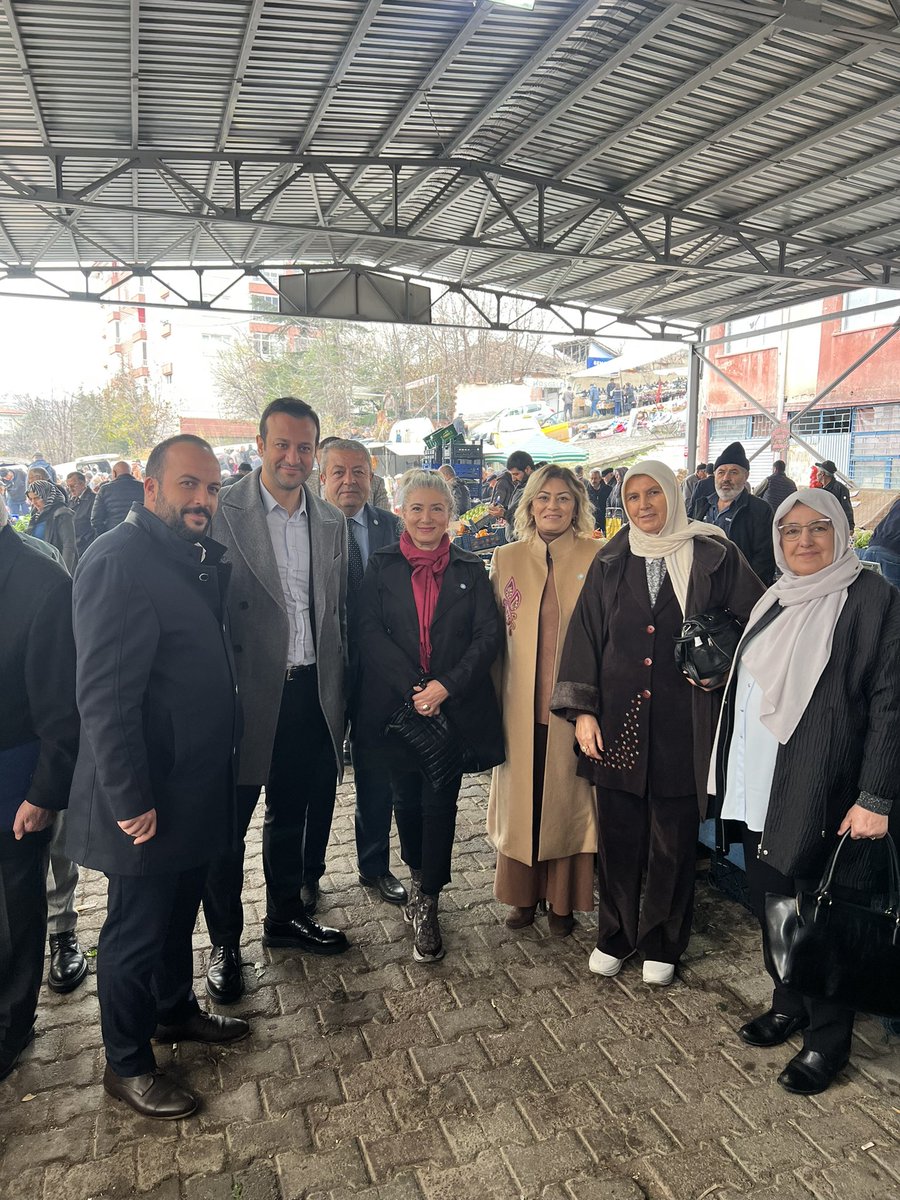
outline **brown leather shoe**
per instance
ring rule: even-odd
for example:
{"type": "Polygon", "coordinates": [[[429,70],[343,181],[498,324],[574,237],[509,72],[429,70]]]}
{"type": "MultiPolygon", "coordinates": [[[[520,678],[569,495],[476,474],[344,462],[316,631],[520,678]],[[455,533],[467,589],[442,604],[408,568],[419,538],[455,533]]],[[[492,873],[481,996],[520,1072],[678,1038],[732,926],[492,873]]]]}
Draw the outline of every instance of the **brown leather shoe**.
{"type": "Polygon", "coordinates": [[[107,1064],[103,1079],[103,1087],[108,1095],[127,1104],[140,1115],[160,1120],[173,1120],[188,1116],[198,1109],[198,1099],[178,1085],[158,1069],[152,1073],[130,1077],[117,1076],[107,1064]]]}
{"type": "Polygon", "coordinates": [[[508,928],[515,929],[524,928],[534,923],[536,906],[529,906],[525,907],[512,907],[504,922],[508,928]]]}
{"type": "Polygon", "coordinates": [[[251,1028],[246,1020],[198,1011],[180,1025],[158,1025],[153,1036],[154,1041],[166,1043],[193,1041],[211,1044],[226,1044],[238,1041],[248,1036],[251,1028]]]}
{"type": "Polygon", "coordinates": [[[552,936],[560,938],[567,937],[573,932],[575,925],[575,921],[574,917],[571,913],[564,915],[557,914],[551,910],[548,915],[548,923],[549,931],[552,936]]]}

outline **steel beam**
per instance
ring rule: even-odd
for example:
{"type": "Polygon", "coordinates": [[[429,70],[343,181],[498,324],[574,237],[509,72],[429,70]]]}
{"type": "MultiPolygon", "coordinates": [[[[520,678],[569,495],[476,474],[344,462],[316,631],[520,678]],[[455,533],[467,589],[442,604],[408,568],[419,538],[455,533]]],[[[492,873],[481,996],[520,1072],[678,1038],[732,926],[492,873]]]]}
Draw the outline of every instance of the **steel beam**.
{"type": "Polygon", "coordinates": [[[687,465],[688,473],[692,473],[695,469],[697,461],[697,444],[699,423],[700,362],[696,347],[692,345],[689,349],[687,393],[686,441],[687,451],[687,465]]]}

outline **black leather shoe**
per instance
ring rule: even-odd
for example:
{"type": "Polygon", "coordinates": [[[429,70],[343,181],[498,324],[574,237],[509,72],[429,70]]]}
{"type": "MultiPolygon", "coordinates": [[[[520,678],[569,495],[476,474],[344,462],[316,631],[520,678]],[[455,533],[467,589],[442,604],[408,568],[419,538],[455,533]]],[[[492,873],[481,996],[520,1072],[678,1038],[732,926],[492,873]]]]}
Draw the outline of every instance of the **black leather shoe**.
{"type": "Polygon", "coordinates": [[[19,1058],[22,1053],[33,1041],[35,1036],[33,1026],[29,1031],[24,1040],[19,1044],[18,1048],[12,1051],[0,1050],[0,1083],[10,1075],[17,1065],[19,1058]]]}
{"type": "Polygon", "coordinates": [[[310,918],[316,913],[320,897],[320,888],[317,882],[302,884],[300,894],[300,899],[306,913],[310,918]]]}
{"type": "Polygon", "coordinates": [[[263,945],[274,948],[297,949],[319,955],[335,955],[348,950],[349,944],[345,934],[337,929],[321,926],[306,914],[300,914],[292,920],[280,921],[265,917],[262,941],[263,945]]]}
{"type": "Polygon", "coordinates": [[[117,1076],[107,1064],[103,1079],[103,1086],[108,1095],[127,1104],[142,1116],[158,1119],[170,1120],[187,1117],[198,1108],[198,1100],[159,1070],[152,1073],[131,1077],[117,1076]]]}
{"type": "Polygon", "coordinates": [[[178,1025],[158,1025],[153,1036],[154,1041],[169,1043],[192,1041],[210,1044],[229,1044],[243,1039],[248,1036],[250,1029],[248,1022],[241,1019],[206,1013],[198,1010],[186,1021],[178,1025]]]}
{"type": "Polygon", "coordinates": [[[206,978],[206,990],[211,999],[220,1004],[230,1004],[235,1002],[243,995],[245,988],[242,972],[241,956],[239,947],[232,944],[212,947],[206,978]]]}
{"type": "Polygon", "coordinates": [[[88,963],[81,949],[74,931],[49,935],[50,959],[50,967],[48,977],[48,985],[54,992],[62,994],[71,992],[84,980],[88,971],[88,963]]]}
{"type": "Polygon", "coordinates": [[[738,1031],[738,1035],[746,1044],[756,1047],[775,1047],[786,1041],[797,1032],[807,1027],[809,1019],[807,1014],[794,1017],[779,1013],[771,1009],[759,1017],[742,1026],[738,1031]]]}
{"type": "Polygon", "coordinates": [[[793,1058],[778,1077],[778,1083],[788,1092],[801,1095],[814,1095],[825,1091],[848,1063],[848,1059],[835,1063],[822,1053],[804,1049],[793,1058]]]}
{"type": "Polygon", "coordinates": [[[382,899],[389,903],[397,905],[405,905],[408,901],[408,894],[402,882],[389,871],[382,875],[371,877],[360,874],[359,881],[362,886],[373,889],[377,889],[382,899]]]}

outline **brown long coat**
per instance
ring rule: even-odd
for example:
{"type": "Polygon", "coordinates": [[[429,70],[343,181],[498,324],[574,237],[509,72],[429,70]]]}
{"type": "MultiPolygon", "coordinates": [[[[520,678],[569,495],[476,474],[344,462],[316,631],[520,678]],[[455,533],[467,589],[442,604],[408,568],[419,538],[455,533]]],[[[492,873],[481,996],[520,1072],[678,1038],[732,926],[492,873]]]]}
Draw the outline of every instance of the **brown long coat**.
{"type": "MultiPolygon", "coordinates": [[[[488,813],[488,834],[495,848],[510,858],[532,866],[533,840],[532,836],[534,716],[540,603],[548,575],[547,552],[551,554],[559,611],[559,629],[554,659],[554,681],[572,613],[600,542],[590,538],[577,538],[571,531],[548,544],[538,539],[532,542],[518,542],[496,549],[490,571],[494,592],[504,616],[505,638],[500,687],[507,760],[493,771],[488,813]]],[[[577,758],[573,750],[573,729],[566,721],[550,713],[538,856],[541,862],[597,850],[596,805],[590,781],[576,777],[577,758]]]]}

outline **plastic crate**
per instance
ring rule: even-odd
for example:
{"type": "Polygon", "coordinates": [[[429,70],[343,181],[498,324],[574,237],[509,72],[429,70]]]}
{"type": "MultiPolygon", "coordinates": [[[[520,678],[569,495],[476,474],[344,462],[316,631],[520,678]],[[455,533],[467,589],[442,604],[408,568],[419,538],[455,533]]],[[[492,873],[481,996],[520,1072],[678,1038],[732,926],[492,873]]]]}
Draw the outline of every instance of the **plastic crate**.
{"type": "Polygon", "coordinates": [[[434,431],[423,439],[426,446],[433,449],[443,446],[446,442],[462,441],[462,435],[458,433],[453,424],[449,424],[434,431]]]}

